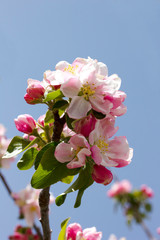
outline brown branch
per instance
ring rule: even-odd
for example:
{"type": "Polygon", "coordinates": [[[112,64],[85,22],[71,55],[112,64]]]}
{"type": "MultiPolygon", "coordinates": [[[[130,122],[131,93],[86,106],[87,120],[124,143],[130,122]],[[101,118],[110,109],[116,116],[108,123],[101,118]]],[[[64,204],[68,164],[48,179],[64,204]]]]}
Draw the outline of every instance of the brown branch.
{"type": "Polygon", "coordinates": [[[51,240],[51,233],[52,231],[50,230],[49,219],[49,202],[50,200],[49,187],[45,188],[40,192],[39,198],[39,202],[41,217],[40,221],[42,225],[43,233],[43,240],[51,240]]]}
{"type": "Polygon", "coordinates": [[[53,132],[52,141],[57,142],[59,142],[61,136],[61,132],[62,133],[65,122],[65,114],[61,119],[59,116],[58,111],[57,111],[53,113],[54,117],[54,125],[53,132]]]}
{"type": "Polygon", "coordinates": [[[142,220],[140,224],[141,224],[141,226],[146,234],[150,240],[155,240],[157,239],[153,237],[155,236],[153,236],[148,228],[142,220]]]}

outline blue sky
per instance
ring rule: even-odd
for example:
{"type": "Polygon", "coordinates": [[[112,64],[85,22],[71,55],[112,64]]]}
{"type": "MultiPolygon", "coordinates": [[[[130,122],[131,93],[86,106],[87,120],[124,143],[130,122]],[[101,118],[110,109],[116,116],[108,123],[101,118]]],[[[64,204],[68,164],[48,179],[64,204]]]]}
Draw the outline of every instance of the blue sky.
{"type": "MultiPolygon", "coordinates": [[[[28,77],[42,80],[44,71],[48,69],[54,70],[55,64],[61,60],[73,61],[76,57],[95,58],[107,64],[110,74],[117,73],[122,79],[121,90],[127,93],[126,105],[128,109],[127,114],[118,119],[116,123],[119,127],[118,136],[126,135],[130,145],[134,150],[134,157],[132,163],[127,167],[114,170],[120,179],[129,179],[135,188],[145,183],[152,187],[156,194],[152,201],[154,205],[153,212],[147,224],[151,230],[156,235],[156,229],[160,224],[160,176],[159,172],[160,166],[159,148],[160,116],[159,110],[160,80],[160,33],[159,29],[160,19],[160,0],[136,0],[132,1],[122,0],[47,0],[27,0],[4,1],[0,0],[0,107],[0,122],[7,127],[7,136],[11,138],[15,135],[21,135],[15,128],[13,119],[20,114],[29,113],[36,119],[47,110],[42,106],[31,106],[26,104],[23,97],[26,91],[28,77]]],[[[142,239],[147,239],[140,227],[135,225],[130,230],[126,227],[125,220],[121,211],[115,213],[113,209],[113,202],[106,197],[106,191],[110,188],[95,184],[86,191],[83,198],[82,205],[78,210],[73,208],[75,197],[74,193],[69,196],[62,207],[52,206],[50,216],[53,233],[52,239],[57,239],[60,228],[60,223],[66,218],[71,216],[71,222],[79,222],[84,228],[96,226],[98,231],[103,231],[103,239],[107,239],[111,233],[115,233],[118,237],[126,236],[127,240],[142,239]]],[[[1,224],[0,237],[4,240],[13,232],[14,227],[17,223],[18,210],[9,198],[2,184],[0,183],[1,198],[0,211],[0,220],[1,224]]],[[[12,164],[11,169],[2,171],[14,191],[18,191],[26,186],[30,181],[33,171],[21,172],[16,167],[16,162],[12,164]]],[[[67,188],[63,183],[50,187],[55,197],[67,188]]]]}

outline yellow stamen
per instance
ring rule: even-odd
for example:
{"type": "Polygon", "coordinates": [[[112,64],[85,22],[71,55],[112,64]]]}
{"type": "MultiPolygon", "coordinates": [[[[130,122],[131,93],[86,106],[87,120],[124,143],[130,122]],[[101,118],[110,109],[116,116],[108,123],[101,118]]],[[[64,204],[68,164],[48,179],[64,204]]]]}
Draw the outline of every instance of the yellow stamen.
{"type": "Polygon", "coordinates": [[[75,71],[77,67],[78,69],[78,65],[74,66],[76,67],[69,65],[67,66],[69,67],[67,67],[63,70],[69,72],[74,75],[75,75],[75,71]]]}
{"type": "Polygon", "coordinates": [[[104,140],[100,138],[96,143],[97,147],[101,150],[102,153],[106,153],[104,152],[108,151],[108,146],[109,144],[105,142],[105,137],[104,140]]]}
{"type": "MultiPolygon", "coordinates": [[[[90,96],[93,96],[95,92],[95,90],[91,89],[90,85],[86,85],[84,84],[81,89],[81,90],[83,94],[83,97],[86,98],[84,99],[88,101],[90,96]]],[[[96,89],[95,87],[94,89],[96,89]]]]}

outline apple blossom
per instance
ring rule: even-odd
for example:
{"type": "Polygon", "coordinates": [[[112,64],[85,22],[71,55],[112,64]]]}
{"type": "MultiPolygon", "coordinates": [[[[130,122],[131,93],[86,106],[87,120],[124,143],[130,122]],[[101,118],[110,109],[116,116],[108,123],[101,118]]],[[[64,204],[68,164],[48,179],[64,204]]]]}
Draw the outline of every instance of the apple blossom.
{"type": "Polygon", "coordinates": [[[110,140],[108,138],[112,137],[118,129],[114,127],[115,119],[116,118],[104,118],[106,119],[98,120],[95,126],[95,129],[90,133],[89,138],[89,143],[90,143],[92,147],[91,146],[92,157],[96,164],[105,166],[110,167],[123,167],[129,164],[133,155],[133,149],[129,147],[126,137],[122,136],[123,137],[115,137],[114,139],[110,140]]]}
{"type": "Polygon", "coordinates": [[[33,104],[41,102],[45,92],[45,89],[43,85],[43,82],[41,82],[37,80],[32,79],[28,79],[28,86],[26,92],[27,90],[27,92],[24,97],[25,101],[30,104],[33,104]]]}
{"type": "Polygon", "coordinates": [[[21,227],[23,226],[19,225],[15,228],[14,233],[14,234],[9,236],[9,240],[40,240],[40,238],[37,234],[33,234],[31,228],[25,227],[21,227]]]}
{"type": "Polygon", "coordinates": [[[118,181],[111,186],[110,190],[108,190],[107,195],[110,197],[115,197],[122,194],[131,192],[132,187],[131,183],[127,180],[123,180],[119,182],[118,181]]]}
{"type": "Polygon", "coordinates": [[[102,233],[101,232],[97,232],[95,227],[89,228],[85,228],[87,229],[82,230],[82,228],[79,223],[74,223],[72,224],[71,224],[67,227],[66,232],[66,240],[101,240],[102,236],[102,233]]]}
{"type": "Polygon", "coordinates": [[[106,185],[107,185],[113,180],[113,176],[111,172],[112,171],[110,171],[103,166],[99,165],[94,165],[93,168],[92,177],[95,182],[100,183],[106,185]]]}
{"type": "MultiPolygon", "coordinates": [[[[41,218],[40,217],[40,210],[38,201],[40,190],[31,188],[31,186],[29,185],[24,189],[22,190],[18,193],[12,193],[12,197],[15,199],[15,203],[19,206],[20,210],[20,215],[23,215],[28,225],[28,226],[32,227],[33,226],[35,217],[41,218]]],[[[51,204],[54,200],[54,199],[53,195],[51,195],[50,202],[51,204]]]]}
{"type": "Polygon", "coordinates": [[[143,184],[140,189],[142,193],[143,193],[145,197],[150,198],[154,196],[154,194],[153,190],[149,187],[147,185],[143,184]]]}
{"type": "Polygon", "coordinates": [[[18,130],[19,131],[20,131],[27,134],[31,134],[36,127],[36,123],[32,116],[28,114],[22,114],[24,115],[20,115],[17,117],[18,118],[14,120],[16,127],[18,130]]]}
{"type": "Polygon", "coordinates": [[[89,145],[85,137],[79,134],[75,134],[70,138],[69,143],[66,143],[62,142],[59,144],[57,146],[55,150],[55,156],[58,161],[63,163],[65,162],[69,162],[67,165],[68,168],[76,168],[81,167],[85,165],[86,157],[91,155],[91,151],[89,149],[89,145]]]}

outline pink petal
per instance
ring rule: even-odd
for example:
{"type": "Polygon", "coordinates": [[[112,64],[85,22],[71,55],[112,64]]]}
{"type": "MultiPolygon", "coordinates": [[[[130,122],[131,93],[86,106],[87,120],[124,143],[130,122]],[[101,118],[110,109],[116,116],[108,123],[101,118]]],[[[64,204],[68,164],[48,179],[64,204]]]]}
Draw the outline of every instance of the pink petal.
{"type": "Polygon", "coordinates": [[[73,98],[71,97],[77,96],[81,88],[81,83],[79,79],[75,76],[76,77],[69,78],[68,81],[64,82],[61,86],[61,88],[60,88],[64,95],[66,97],[73,98]]]}
{"type": "Polygon", "coordinates": [[[102,161],[102,158],[100,150],[95,144],[94,146],[92,146],[91,150],[92,154],[93,155],[91,155],[94,161],[97,165],[100,165],[102,161]]]}
{"type": "Polygon", "coordinates": [[[82,118],[86,116],[88,111],[91,109],[91,104],[82,97],[84,96],[76,96],[74,97],[73,97],[69,107],[67,111],[68,114],[70,118],[77,119],[78,119],[82,118]]]}
{"type": "Polygon", "coordinates": [[[62,163],[71,161],[73,159],[74,155],[73,150],[72,152],[72,148],[70,144],[65,143],[61,142],[63,143],[58,144],[55,150],[55,156],[58,161],[62,163]]]}

